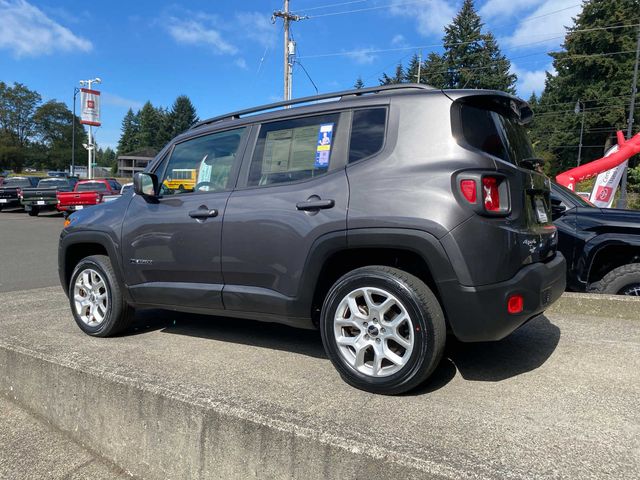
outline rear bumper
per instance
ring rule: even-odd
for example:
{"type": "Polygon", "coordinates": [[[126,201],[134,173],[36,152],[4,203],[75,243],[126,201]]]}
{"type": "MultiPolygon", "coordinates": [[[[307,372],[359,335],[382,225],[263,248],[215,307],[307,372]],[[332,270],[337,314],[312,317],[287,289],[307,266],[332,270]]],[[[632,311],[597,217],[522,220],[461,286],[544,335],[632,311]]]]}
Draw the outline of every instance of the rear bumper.
{"type": "Polygon", "coordinates": [[[0,201],[0,207],[12,207],[21,206],[20,200],[17,198],[10,198],[6,199],[0,199],[5,201],[0,201]]]}
{"type": "Polygon", "coordinates": [[[472,342],[500,340],[534,317],[540,314],[561,296],[566,287],[566,261],[559,251],[553,259],[546,263],[535,263],[522,268],[512,279],[503,282],[476,287],[463,286],[453,280],[439,285],[441,295],[449,323],[454,334],[461,341],[472,342]],[[507,313],[507,299],[513,294],[521,294],[524,298],[524,309],[522,313],[514,315],[507,313]]]}

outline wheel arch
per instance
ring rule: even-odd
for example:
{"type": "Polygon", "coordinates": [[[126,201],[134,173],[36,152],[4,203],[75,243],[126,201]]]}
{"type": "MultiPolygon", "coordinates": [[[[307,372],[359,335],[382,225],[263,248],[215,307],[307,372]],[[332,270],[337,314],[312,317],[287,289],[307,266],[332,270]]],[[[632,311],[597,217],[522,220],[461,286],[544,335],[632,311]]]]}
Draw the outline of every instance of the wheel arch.
{"type": "Polygon", "coordinates": [[[435,236],[423,231],[408,229],[368,228],[348,231],[346,241],[334,235],[325,236],[316,242],[305,267],[301,288],[303,303],[310,307],[312,321],[317,325],[322,304],[327,292],[337,279],[349,271],[368,265],[381,265],[399,268],[421,279],[433,292],[439,300],[446,315],[446,309],[441,296],[439,284],[456,278],[450,262],[442,246],[435,236]]]}
{"type": "Polygon", "coordinates": [[[109,257],[118,281],[127,300],[130,301],[128,290],[125,285],[123,272],[117,247],[109,235],[103,232],[79,232],[75,233],[70,233],[62,237],[60,241],[58,262],[59,268],[59,275],[62,286],[67,295],[71,276],[75,267],[82,259],[92,255],[105,255],[109,257]]]}
{"type": "Polygon", "coordinates": [[[588,244],[584,251],[584,255],[588,266],[586,280],[587,284],[598,282],[610,271],[626,264],[640,262],[640,235],[635,237],[623,236],[612,234],[606,234],[597,237],[588,244]]]}

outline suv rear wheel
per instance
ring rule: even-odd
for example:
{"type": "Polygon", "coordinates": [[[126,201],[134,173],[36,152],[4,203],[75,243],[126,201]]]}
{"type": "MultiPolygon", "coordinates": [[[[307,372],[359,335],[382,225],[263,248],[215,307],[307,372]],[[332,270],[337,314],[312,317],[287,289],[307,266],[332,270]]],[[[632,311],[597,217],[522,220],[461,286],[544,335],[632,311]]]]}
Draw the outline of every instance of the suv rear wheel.
{"type": "Polygon", "coordinates": [[[75,268],[71,277],[69,288],[69,297],[72,313],[77,324],[85,333],[92,336],[105,337],[115,335],[126,329],[134,318],[134,310],[126,303],[119,286],[110,259],[105,255],[94,255],[82,259],[75,268]]]}
{"type": "Polygon", "coordinates": [[[437,299],[433,293],[420,279],[401,270],[384,266],[370,266],[351,271],[338,280],[330,290],[324,302],[320,324],[323,343],[328,356],[344,380],[353,386],[370,392],[384,394],[399,394],[414,388],[426,380],[439,363],[444,349],[446,334],[444,315],[437,299]]]}

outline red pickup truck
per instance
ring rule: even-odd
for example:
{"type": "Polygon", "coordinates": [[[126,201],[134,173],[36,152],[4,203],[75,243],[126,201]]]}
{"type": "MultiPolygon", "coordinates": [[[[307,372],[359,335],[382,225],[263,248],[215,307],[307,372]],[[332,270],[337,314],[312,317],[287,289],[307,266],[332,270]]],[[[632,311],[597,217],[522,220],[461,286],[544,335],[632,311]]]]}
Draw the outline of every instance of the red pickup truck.
{"type": "Polygon", "coordinates": [[[57,209],[66,214],[97,204],[102,203],[106,197],[120,194],[121,186],[115,179],[93,179],[93,180],[79,181],[72,192],[59,192],[57,196],[58,202],[57,209]]]}

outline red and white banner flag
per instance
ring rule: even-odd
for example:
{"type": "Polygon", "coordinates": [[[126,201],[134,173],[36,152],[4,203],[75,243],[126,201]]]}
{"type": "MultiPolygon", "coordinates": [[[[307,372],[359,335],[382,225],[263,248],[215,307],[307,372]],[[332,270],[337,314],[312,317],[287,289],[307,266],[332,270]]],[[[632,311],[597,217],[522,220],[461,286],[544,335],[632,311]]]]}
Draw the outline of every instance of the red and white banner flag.
{"type": "MultiPolygon", "coordinates": [[[[597,178],[592,192],[590,198],[591,203],[601,208],[611,208],[613,203],[616,192],[621,180],[624,170],[628,166],[628,161],[625,162],[612,169],[599,174],[597,178]]],[[[606,152],[605,157],[610,155],[618,150],[618,146],[616,144],[606,152]]]]}
{"type": "Polygon", "coordinates": [[[100,93],[99,91],[81,88],[81,118],[80,123],[93,126],[100,126],[100,93]]]}

